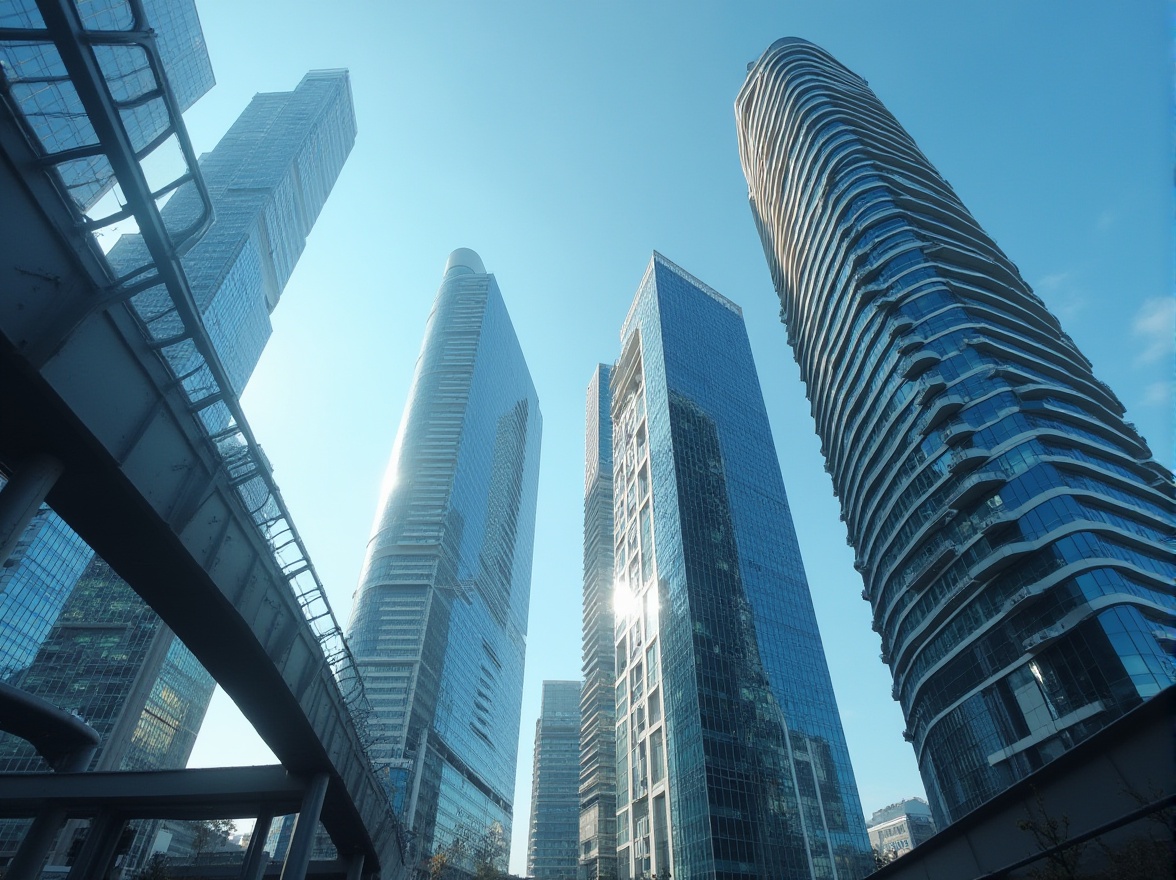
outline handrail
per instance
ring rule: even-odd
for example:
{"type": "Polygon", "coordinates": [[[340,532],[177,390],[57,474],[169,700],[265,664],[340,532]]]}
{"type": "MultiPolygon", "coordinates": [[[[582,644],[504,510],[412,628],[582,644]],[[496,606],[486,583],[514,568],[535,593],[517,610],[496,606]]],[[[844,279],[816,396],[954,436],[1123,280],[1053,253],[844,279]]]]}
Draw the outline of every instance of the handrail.
{"type": "MultiPolygon", "coordinates": [[[[36,0],[45,28],[0,28],[0,41],[52,44],[58,52],[88,122],[126,200],[127,207],[97,221],[85,216],[68,192],[59,174],[50,174],[82,233],[133,215],[151,260],[120,275],[106,263],[113,284],[99,296],[99,302],[128,301],[141,329],[189,401],[191,413],[220,460],[247,515],[269,547],[274,562],[289,585],[321,649],[368,758],[377,743],[371,709],[358,668],[304,544],[273,477],[271,467],[246,420],[230,380],[208,334],[180,259],[213,224],[212,202],[157,48],[155,34],[147,27],[141,0],[123,0],[130,12],[130,28],[119,30],[86,30],[73,0],[36,0]],[[142,99],[115,100],[94,47],[134,47],[143,51],[156,84],[143,94],[158,94],[169,116],[166,131],[176,136],[186,169],[173,183],[152,191],[139,161],[144,150],[136,150],[118,110],[142,99]],[[156,200],[161,194],[191,183],[201,204],[197,219],[175,233],[169,232],[156,200]]],[[[54,156],[76,157],[76,145],[54,152],[41,141],[29,119],[23,118],[26,135],[46,159],[45,170],[55,170],[54,156]]],[[[156,146],[168,139],[161,134],[150,141],[156,146]]],[[[5,78],[7,92],[19,81],[5,78]]]]}

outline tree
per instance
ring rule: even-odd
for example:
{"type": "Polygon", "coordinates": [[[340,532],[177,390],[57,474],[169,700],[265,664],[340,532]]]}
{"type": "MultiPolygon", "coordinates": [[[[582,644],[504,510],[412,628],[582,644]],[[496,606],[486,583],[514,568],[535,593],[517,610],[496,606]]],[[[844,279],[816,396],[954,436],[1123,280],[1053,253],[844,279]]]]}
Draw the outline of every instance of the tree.
{"type": "Polygon", "coordinates": [[[894,849],[881,850],[875,846],[872,850],[874,870],[877,870],[894,861],[898,858],[898,854],[894,849]]]}
{"type": "Polygon", "coordinates": [[[500,880],[503,876],[503,872],[499,865],[504,862],[507,849],[503,827],[497,822],[491,825],[473,842],[472,849],[474,858],[475,880],[500,880]]]}
{"type": "Polygon", "coordinates": [[[167,857],[162,853],[157,852],[151,856],[142,870],[136,875],[135,880],[170,880],[170,875],[167,869],[167,857]]]}
{"type": "Polygon", "coordinates": [[[501,880],[506,876],[503,869],[507,851],[504,831],[500,823],[493,823],[481,832],[467,826],[460,827],[451,843],[437,851],[423,863],[428,880],[467,880],[472,876],[474,880],[501,880]]]}
{"type": "Polygon", "coordinates": [[[193,822],[194,833],[192,843],[193,855],[196,860],[209,848],[228,839],[229,835],[235,831],[234,823],[228,819],[211,819],[193,822]]]}
{"type": "Polygon", "coordinates": [[[1047,853],[1044,857],[1045,865],[1034,869],[1030,874],[1035,880],[1079,880],[1078,870],[1086,845],[1076,844],[1065,846],[1070,837],[1070,818],[1064,813],[1060,820],[1047,813],[1042,793],[1036,791],[1034,806],[1026,806],[1028,818],[1017,821],[1018,828],[1031,834],[1040,851],[1047,853]]]}

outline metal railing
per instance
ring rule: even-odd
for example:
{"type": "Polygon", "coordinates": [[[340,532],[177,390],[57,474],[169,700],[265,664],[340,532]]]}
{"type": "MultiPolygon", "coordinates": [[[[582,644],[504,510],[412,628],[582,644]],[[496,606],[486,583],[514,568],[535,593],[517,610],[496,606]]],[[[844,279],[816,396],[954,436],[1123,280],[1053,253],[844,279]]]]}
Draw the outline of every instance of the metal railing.
{"type": "Polygon", "coordinates": [[[141,0],[115,0],[101,20],[83,21],[73,0],[36,0],[36,7],[17,0],[0,22],[16,21],[21,27],[0,27],[0,59],[3,63],[3,99],[13,108],[44,168],[69,206],[79,231],[90,235],[134,219],[146,249],[139,265],[114,267],[107,261],[110,285],[95,295],[95,309],[128,302],[148,342],[170,371],[219,458],[245,510],[268,545],[324,655],[370,761],[376,741],[371,709],[357,665],[272,474],[272,469],[248,425],[227,374],[205,328],[180,258],[213,224],[212,203],[156,45],[155,35],[146,24],[141,0]],[[140,162],[170,140],[178,150],[182,166],[175,175],[152,188],[140,162]],[[127,130],[123,113],[152,104],[166,115],[162,130],[147,137],[127,130]],[[85,205],[116,185],[126,204],[97,218],[86,215],[85,205]],[[196,208],[178,216],[184,224],[170,230],[161,211],[161,200],[182,194],[196,208]]]}

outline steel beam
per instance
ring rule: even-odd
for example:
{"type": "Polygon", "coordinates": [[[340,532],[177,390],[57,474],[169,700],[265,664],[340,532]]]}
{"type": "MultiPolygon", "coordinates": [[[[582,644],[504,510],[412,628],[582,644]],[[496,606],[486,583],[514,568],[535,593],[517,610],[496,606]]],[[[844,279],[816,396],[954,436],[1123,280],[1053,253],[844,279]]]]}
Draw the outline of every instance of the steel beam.
{"type": "Polygon", "coordinates": [[[34,695],[0,681],[0,729],[32,744],[39,754],[58,772],[84,772],[89,766],[100,740],[99,734],[81,719],[34,695]]]}
{"type": "Polygon", "coordinates": [[[58,773],[17,773],[0,775],[0,817],[28,817],[52,807],[64,808],[70,816],[93,816],[105,808],[133,818],[173,819],[246,818],[263,814],[280,815],[299,811],[308,785],[304,780],[290,775],[280,764],[262,766],[130,772],[58,773]]]}
{"type": "Polygon", "coordinates": [[[4,880],[37,880],[41,878],[43,865],[57,836],[68,817],[67,811],[59,807],[51,806],[39,812],[26,832],[7,868],[4,880]]]}
{"type": "Polygon", "coordinates": [[[280,880],[305,880],[312,853],[315,834],[328,788],[329,778],[327,774],[320,774],[310,781],[301,805],[285,860],[280,880]]]}
{"type": "Polygon", "coordinates": [[[250,841],[238,880],[261,880],[269,860],[264,848],[274,816],[273,809],[268,809],[258,815],[250,837],[250,841]]]}
{"type": "Polygon", "coordinates": [[[111,810],[103,810],[91,820],[83,845],[65,880],[92,880],[105,877],[114,858],[119,839],[127,822],[126,817],[118,814],[111,810]]]}
{"type": "Polygon", "coordinates": [[[53,457],[42,453],[30,456],[17,467],[8,482],[0,492],[0,563],[8,560],[21,537],[63,470],[62,462],[53,457]]]}

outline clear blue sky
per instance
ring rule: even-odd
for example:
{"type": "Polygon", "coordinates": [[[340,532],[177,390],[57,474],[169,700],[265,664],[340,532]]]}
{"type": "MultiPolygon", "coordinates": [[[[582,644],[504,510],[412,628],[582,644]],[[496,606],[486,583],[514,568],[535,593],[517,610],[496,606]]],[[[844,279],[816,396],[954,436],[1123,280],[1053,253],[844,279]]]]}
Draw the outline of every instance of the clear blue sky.
{"type": "MultiPolygon", "coordinates": [[[[852,561],[747,203],[737,156],[732,104],[748,64],[778,37],[797,34],[823,46],[865,78],[1059,317],[1167,465],[1172,461],[1171,12],[1164,2],[772,2],[318,2],[250,3],[198,0],[218,85],[186,115],[197,150],[209,150],[256,91],[290,90],[310,67],[350,67],[360,134],[274,317],[274,335],[243,401],[342,621],[348,616],[384,470],[407,393],[427,314],[450,249],[474,247],[499,282],[539,390],[545,430],[511,868],[522,873],[529,808],[532,739],[542,680],[579,678],[584,392],[595,363],[617,357],[619,326],[654,248],[744,307],[865,811],[922,791],[852,561]]],[[[223,694],[214,702],[192,760],[197,765],[256,763],[271,760],[223,694]]]]}

